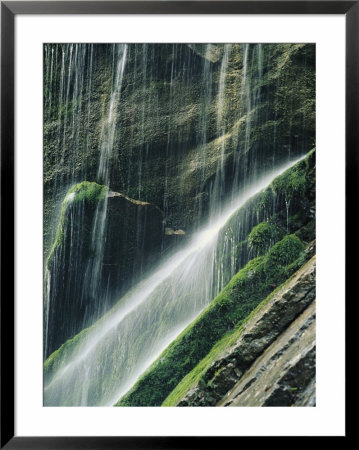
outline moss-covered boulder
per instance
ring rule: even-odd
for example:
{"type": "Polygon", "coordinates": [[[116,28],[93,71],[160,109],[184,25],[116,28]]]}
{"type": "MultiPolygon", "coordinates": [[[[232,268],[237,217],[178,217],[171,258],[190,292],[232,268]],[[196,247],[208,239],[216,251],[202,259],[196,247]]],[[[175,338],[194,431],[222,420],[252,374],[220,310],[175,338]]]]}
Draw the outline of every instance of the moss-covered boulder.
{"type": "Polygon", "coordinates": [[[281,241],[277,243],[272,247],[265,260],[264,269],[266,274],[268,278],[273,280],[282,279],[283,275],[280,272],[285,270],[285,266],[286,267],[298,258],[303,251],[304,247],[302,242],[297,236],[293,235],[286,235],[281,241]]]}
{"type": "Polygon", "coordinates": [[[248,237],[248,241],[250,248],[254,250],[257,253],[263,253],[271,247],[283,234],[282,230],[278,227],[268,222],[261,222],[252,229],[248,237]]]}

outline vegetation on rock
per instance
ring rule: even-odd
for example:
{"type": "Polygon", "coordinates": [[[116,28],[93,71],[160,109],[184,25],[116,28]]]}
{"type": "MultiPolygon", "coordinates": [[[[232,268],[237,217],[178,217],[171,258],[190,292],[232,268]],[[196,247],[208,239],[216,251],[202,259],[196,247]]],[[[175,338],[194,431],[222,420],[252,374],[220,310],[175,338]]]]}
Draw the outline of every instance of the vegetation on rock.
{"type": "MultiPolygon", "coordinates": [[[[237,326],[216,343],[210,351],[191,372],[186,375],[166,399],[161,406],[206,406],[215,405],[221,398],[226,401],[225,394],[232,388],[261,353],[275,340],[300,312],[310,304],[315,297],[315,280],[313,276],[315,272],[315,257],[314,257],[267,297],[237,326]],[[276,323],[272,323],[274,317],[276,323]]],[[[286,346],[280,350],[284,351],[289,345],[286,341],[286,346]]],[[[256,405],[256,398],[253,398],[253,404],[256,405]]],[[[279,360],[274,360],[273,364],[279,360]]]]}
{"type": "Polygon", "coordinates": [[[258,253],[262,253],[272,245],[280,238],[283,233],[274,225],[268,222],[262,222],[253,228],[248,237],[248,241],[250,248],[254,249],[258,253]]]}
{"type": "Polygon", "coordinates": [[[94,182],[83,181],[71,188],[65,198],[65,201],[73,203],[84,201],[95,204],[106,197],[108,193],[108,187],[99,185],[94,182]]]}
{"type": "Polygon", "coordinates": [[[67,225],[68,215],[68,209],[82,202],[90,205],[95,206],[102,200],[106,198],[108,191],[108,187],[100,185],[94,182],[83,181],[69,189],[63,201],[61,211],[59,222],[56,233],[55,239],[47,260],[46,265],[48,266],[55,251],[63,242],[65,235],[65,229],[67,225]]]}
{"type": "Polygon", "coordinates": [[[235,327],[240,327],[246,318],[269,293],[288,278],[295,271],[289,265],[301,256],[304,247],[296,236],[287,236],[270,250],[265,257],[259,257],[252,260],[232,278],[230,282],[223,290],[192,324],[186,328],[170,345],[128,393],[120,400],[116,406],[159,406],[185,375],[193,369],[199,362],[224,335],[235,327]],[[273,260],[277,262],[277,271],[268,270],[273,260]],[[283,254],[284,250],[288,251],[288,257],[284,259],[283,254]],[[278,259],[277,254],[283,256],[278,259]]]}

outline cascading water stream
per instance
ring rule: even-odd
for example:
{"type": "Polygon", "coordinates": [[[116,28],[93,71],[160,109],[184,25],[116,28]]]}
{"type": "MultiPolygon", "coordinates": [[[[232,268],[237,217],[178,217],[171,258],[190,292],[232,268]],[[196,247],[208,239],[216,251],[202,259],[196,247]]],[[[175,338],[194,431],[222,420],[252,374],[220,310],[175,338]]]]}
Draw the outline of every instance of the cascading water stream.
{"type": "MultiPolygon", "coordinates": [[[[118,106],[120,101],[122,84],[127,54],[127,44],[118,44],[114,45],[113,58],[113,64],[117,63],[112,90],[108,104],[108,110],[107,114],[103,120],[100,139],[100,155],[97,176],[97,181],[102,184],[109,185],[109,169],[111,157],[114,147],[116,128],[116,122],[118,106]]],[[[106,299],[101,298],[101,269],[103,262],[104,252],[106,240],[105,236],[107,213],[107,204],[108,200],[107,197],[103,201],[98,203],[96,210],[91,233],[91,246],[92,254],[86,267],[85,284],[88,288],[92,298],[100,300],[101,305],[97,311],[103,311],[103,305],[106,305],[106,299]]]]}
{"type": "Polygon", "coordinates": [[[114,61],[117,61],[117,65],[115,73],[115,77],[109,102],[107,114],[103,121],[100,139],[100,156],[97,176],[99,184],[100,183],[108,185],[109,181],[109,166],[111,155],[113,151],[115,137],[116,127],[117,108],[120,101],[121,91],[124,72],[127,54],[127,44],[118,44],[116,55],[114,53],[114,61]]]}
{"type": "MultiPolygon", "coordinates": [[[[45,405],[112,405],[130,389],[140,375],[160,354],[167,345],[208,305],[235,273],[225,273],[218,255],[224,252],[231,251],[235,242],[230,243],[218,239],[221,230],[232,215],[254,194],[263,190],[274,178],[296,162],[295,161],[261,178],[260,182],[247,186],[223,211],[220,216],[213,217],[205,228],[197,233],[185,248],[177,252],[160,266],[156,271],[121,299],[115,307],[89,329],[85,331],[69,355],[65,353],[60,365],[50,378],[45,378],[44,399],[45,405]],[[86,382],[82,380],[86,373],[86,382]]],[[[230,270],[235,271],[234,262],[230,270]]]]}
{"type": "MultiPolygon", "coordinates": [[[[77,327],[86,326],[101,316],[107,308],[107,299],[102,287],[101,278],[104,253],[106,241],[105,237],[107,209],[107,196],[103,201],[99,202],[95,209],[89,231],[88,214],[84,207],[78,206],[71,208],[70,228],[63,231],[68,237],[70,244],[67,252],[60,246],[46,263],[45,274],[44,305],[44,354],[46,358],[61,342],[60,334],[55,326],[59,318],[55,316],[57,308],[52,299],[63,302],[63,309],[68,308],[68,312],[75,316],[75,308],[70,304],[74,302],[74,294],[84,317],[78,321],[77,327]],[[89,254],[85,266],[79,263],[83,254],[82,234],[89,243],[89,254]],[[60,293],[55,290],[63,273],[59,268],[68,266],[68,272],[64,283],[65,291],[60,293]],[[74,291],[69,287],[77,283],[78,287],[74,291]],[[52,267],[52,277],[49,268],[49,263],[52,267]],[[89,308],[85,303],[90,303],[89,308]]],[[[74,171],[80,147],[79,142],[79,128],[78,119],[84,106],[82,100],[84,89],[89,93],[91,89],[93,47],[91,45],[88,62],[88,76],[85,89],[85,68],[86,45],[77,44],[71,46],[66,51],[62,49],[62,57],[60,81],[60,104],[65,106],[65,112],[63,122],[59,121],[62,132],[58,134],[58,143],[62,142],[63,159],[66,151],[65,139],[67,127],[71,126],[74,131],[71,143],[72,172],[69,177],[70,185],[74,184],[76,177],[74,171]],[[65,77],[67,73],[67,85],[65,88],[65,77]],[[65,71],[66,61],[68,65],[65,71]]],[[[100,183],[109,185],[109,165],[114,146],[116,127],[116,120],[126,60],[127,50],[127,44],[119,44],[114,47],[113,59],[116,63],[114,78],[109,97],[107,109],[102,120],[102,126],[100,140],[100,153],[97,176],[100,183]]],[[[79,330],[70,326],[60,325],[66,339],[79,330]]],[[[86,118],[88,122],[91,104],[88,97],[86,118]]],[[[51,71],[48,76],[51,80],[51,71]]]]}
{"type": "MultiPolygon", "coordinates": [[[[225,143],[224,136],[226,132],[225,115],[226,106],[225,103],[228,99],[226,95],[226,84],[228,69],[229,56],[232,46],[231,44],[225,44],[224,49],[221,66],[220,73],[218,93],[217,120],[217,136],[221,139],[220,150],[220,157],[218,161],[215,179],[211,194],[211,214],[213,215],[220,204],[221,200],[221,196],[225,190],[225,143]]],[[[237,189],[234,185],[232,189],[237,189]]]]}
{"type": "Polygon", "coordinates": [[[230,56],[233,49],[233,44],[224,44],[218,87],[217,104],[217,115],[216,119],[217,131],[220,147],[216,173],[210,194],[210,215],[218,214],[222,207],[223,196],[228,195],[228,188],[230,184],[230,197],[235,198],[242,183],[247,179],[254,181],[261,174],[262,168],[257,153],[250,148],[251,134],[253,130],[259,123],[258,105],[261,99],[261,83],[263,75],[263,49],[261,44],[254,46],[247,44],[241,45],[242,65],[240,75],[239,95],[240,99],[240,118],[244,119],[244,138],[242,143],[237,143],[237,151],[234,157],[233,166],[233,176],[230,181],[226,183],[226,169],[228,165],[225,158],[227,149],[232,143],[226,140],[225,136],[228,131],[226,127],[226,115],[231,98],[226,92],[226,85],[228,77],[233,77],[233,68],[229,67],[230,56]]]}

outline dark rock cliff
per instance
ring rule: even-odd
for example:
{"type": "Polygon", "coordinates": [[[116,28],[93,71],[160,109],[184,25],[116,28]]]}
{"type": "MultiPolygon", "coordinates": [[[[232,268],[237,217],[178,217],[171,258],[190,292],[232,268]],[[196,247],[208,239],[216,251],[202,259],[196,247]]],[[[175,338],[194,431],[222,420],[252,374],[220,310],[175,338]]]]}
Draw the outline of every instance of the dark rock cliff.
{"type": "Polygon", "coordinates": [[[46,263],[45,271],[45,326],[48,330],[45,345],[45,357],[49,355],[68,339],[86,327],[103,314],[118,300],[118,296],[131,286],[154,264],[161,252],[163,228],[163,212],[152,204],[135,200],[121,194],[110,191],[105,187],[92,183],[83,182],[71,189],[65,198],[61,217],[56,239],[46,263]],[[104,192],[97,198],[91,198],[91,192],[104,192]]]}

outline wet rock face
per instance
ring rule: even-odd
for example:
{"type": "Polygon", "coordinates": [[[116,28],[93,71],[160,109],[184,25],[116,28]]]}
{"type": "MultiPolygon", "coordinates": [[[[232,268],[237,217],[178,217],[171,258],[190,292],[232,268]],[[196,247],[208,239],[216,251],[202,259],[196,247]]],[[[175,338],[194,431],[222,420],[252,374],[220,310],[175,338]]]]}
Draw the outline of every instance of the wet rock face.
{"type": "Polygon", "coordinates": [[[160,254],[163,234],[162,229],[163,214],[155,205],[134,200],[120,194],[110,192],[109,197],[96,204],[84,200],[65,208],[59,227],[59,238],[55,244],[46,265],[45,286],[49,312],[45,326],[48,332],[45,354],[49,355],[68,339],[89,325],[112,306],[120,297],[122,292],[130,287],[156,260],[160,254]]]}
{"type": "MultiPolygon", "coordinates": [[[[315,46],[301,44],[263,45],[251,44],[246,51],[244,45],[234,44],[227,48],[227,58],[224,44],[131,44],[128,49],[119,101],[117,105],[114,142],[110,157],[109,184],[113,189],[158,205],[165,211],[169,226],[175,229],[188,229],[196,223],[206,211],[219,164],[224,163],[223,181],[227,190],[237,177],[244,181],[250,171],[268,168],[275,154],[279,162],[309,150],[314,145],[315,115],[315,46]],[[250,143],[246,142],[250,127],[250,143]]],[[[116,63],[116,49],[109,44],[87,45],[72,45],[52,44],[45,47],[45,82],[44,161],[45,206],[44,211],[45,255],[53,243],[52,219],[68,185],[86,179],[103,182],[98,176],[101,142],[101,132],[110,101],[116,63]]]]}
{"type": "Polygon", "coordinates": [[[316,381],[315,376],[310,382],[305,389],[298,397],[295,402],[295,406],[312,406],[310,407],[316,406],[316,381]]]}
{"type": "Polygon", "coordinates": [[[247,323],[238,341],[221,356],[215,360],[197,385],[192,388],[177,406],[289,406],[298,402],[298,405],[313,405],[315,401],[315,389],[313,385],[315,377],[315,256],[304,267],[275,294],[268,304],[247,323]]]}
{"type": "Polygon", "coordinates": [[[315,379],[315,356],[316,352],[315,339],[315,301],[291,324],[285,332],[281,334],[255,362],[234,387],[228,391],[219,404],[226,406],[293,406],[300,402],[302,407],[310,403],[308,395],[302,396],[311,382],[315,379]]]}
{"type": "Polygon", "coordinates": [[[109,283],[109,290],[116,292],[116,301],[118,298],[119,290],[121,286],[121,292],[125,290],[148,269],[157,261],[160,252],[163,235],[163,214],[156,206],[149,203],[134,200],[119,195],[108,199],[107,213],[106,240],[103,262],[103,279],[109,283]]]}

